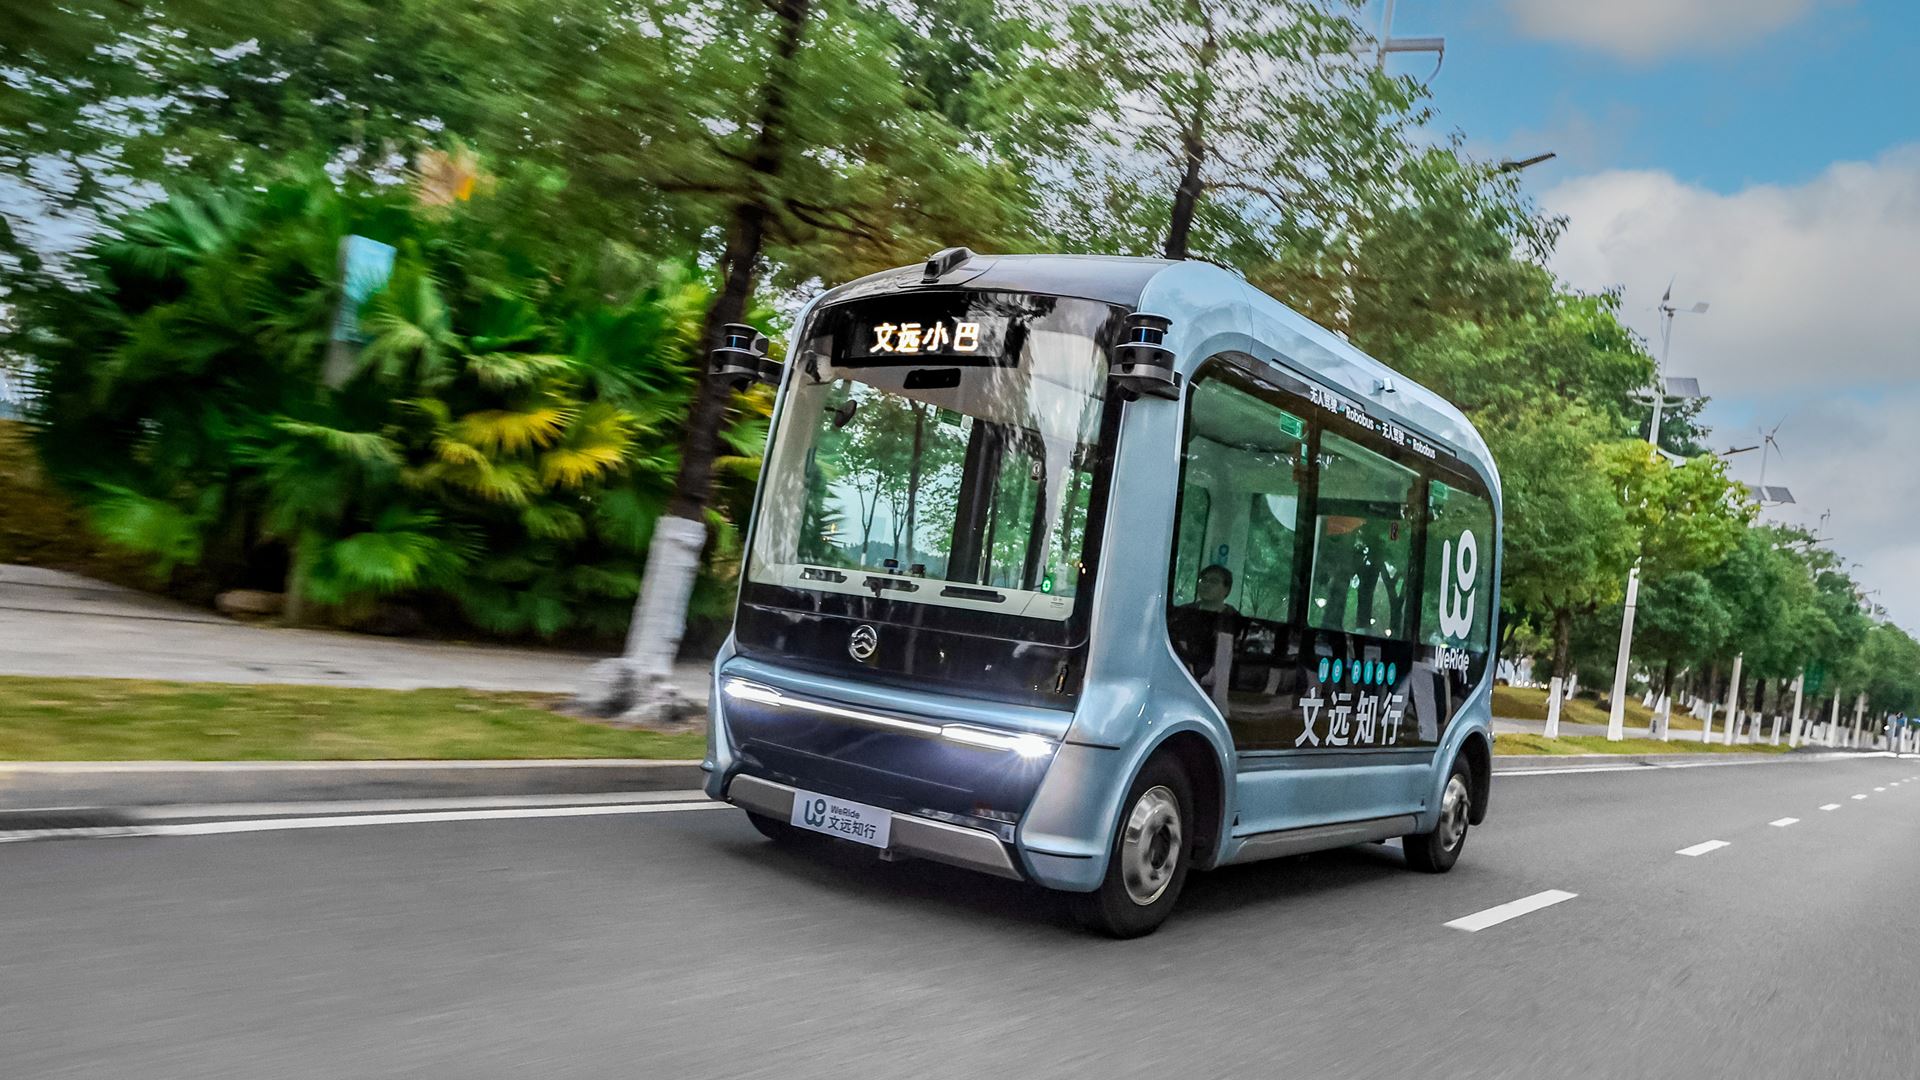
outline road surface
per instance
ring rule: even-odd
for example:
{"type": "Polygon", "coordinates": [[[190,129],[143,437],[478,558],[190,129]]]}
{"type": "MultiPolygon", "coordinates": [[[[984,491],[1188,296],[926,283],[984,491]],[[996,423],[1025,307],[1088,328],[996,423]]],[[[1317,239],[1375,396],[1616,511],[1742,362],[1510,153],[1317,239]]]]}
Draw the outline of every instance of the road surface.
{"type": "Polygon", "coordinates": [[[1450,876],[1412,874],[1395,848],[1371,846],[1196,876],[1174,921],[1151,939],[1115,943],[1076,932],[1050,895],[925,863],[882,865],[849,848],[824,858],[768,844],[737,813],[672,796],[640,808],[607,803],[568,817],[506,817],[248,832],[0,843],[0,1071],[10,1078],[499,1078],[1220,1077],[1920,1077],[1920,935],[1894,922],[1920,895],[1920,758],[1498,776],[1492,816],[1450,876]],[[1526,898],[1551,899],[1576,896],[1471,932],[1447,925],[1526,898]]]}

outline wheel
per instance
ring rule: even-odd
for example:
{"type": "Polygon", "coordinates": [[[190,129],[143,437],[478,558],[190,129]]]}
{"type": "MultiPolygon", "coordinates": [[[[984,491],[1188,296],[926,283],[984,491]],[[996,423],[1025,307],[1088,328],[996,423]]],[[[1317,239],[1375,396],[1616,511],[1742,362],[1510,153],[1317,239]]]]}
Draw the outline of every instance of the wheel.
{"type": "Polygon", "coordinates": [[[1193,807],[1190,782],[1179,764],[1169,756],[1151,760],[1131,784],[1112,844],[1106,874],[1097,890],[1069,895],[1076,919],[1085,927],[1118,938],[1134,938],[1153,932],[1167,919],[1177,901],[1193,861],[1191,846],[1193,807]]]}
{"type": "Polygon", "coordinates": [[[1439,819],[1435,829],[1426,833],[1409,835],[1402,838],[1406,861],[1411,868],[1428,873],[1446,873],[1456,863],[1464,846],[1469,828],[1469,815],[1472,804],[1471,774],[1464,759],[1455,762],[1443,793],[1439,819]]]}
{"type": "Polygon", "coordinates": [[[799,838],[800,831],[787,822],[751,811],[746,811],[748,818],[755,828],[766,838],[777,843],[790,843],[799,838]]]}

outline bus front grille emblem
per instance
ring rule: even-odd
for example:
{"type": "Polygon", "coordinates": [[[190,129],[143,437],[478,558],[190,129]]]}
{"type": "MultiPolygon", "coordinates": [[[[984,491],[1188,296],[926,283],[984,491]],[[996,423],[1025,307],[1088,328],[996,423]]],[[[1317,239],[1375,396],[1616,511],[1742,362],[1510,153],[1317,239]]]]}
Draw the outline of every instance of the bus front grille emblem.
{"type": "Polygon", "coordinates": [[[870,624],[862,624],[854,629],[849,638],[848,651],[855,660],[864,661],[873,656],[877,649],[878,643],[877,631],[870,624]]]}

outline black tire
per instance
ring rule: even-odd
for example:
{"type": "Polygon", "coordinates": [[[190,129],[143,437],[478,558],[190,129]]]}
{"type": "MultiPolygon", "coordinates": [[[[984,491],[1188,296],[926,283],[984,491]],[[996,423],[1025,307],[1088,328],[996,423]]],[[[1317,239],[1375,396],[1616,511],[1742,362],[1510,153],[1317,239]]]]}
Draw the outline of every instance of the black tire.
{"type": "Polygon", "coordinates": [[[1469,819],[1473,802],[1473,781],[1467,762],[1462,758],[1455,761],[1446,786],[1443,790],[1439,819],[1433,831],[1405,836],[1402,840],[1406,861],[1410,868],[1427,873],[1446,873],[1455,865],[1463,849],[1471,827],[1469,819]]]}
{"type": "Polygon", "coordinates": [[[753,826],[766,838],[777,843],[791,843],[800,838],[800,831],[789,823],[751,811],[746,811],[748,817],[753,826]]]}
{"type": "Polygon", "coordinates": [[[1107,871],[1099,887],[1093,892],[1068,894],[1074,917],[1083,927],[1117,938],[1136,938],[1153,932],[1171,915],[1194,860],[1194,814],[1191,782],[1177,761],[1170,756],[1157,757],[1147,763],[1130,787],[1110,847],[1107,871]],[[1134,868],[1131,885],[1129,867],[1134,868]]]}

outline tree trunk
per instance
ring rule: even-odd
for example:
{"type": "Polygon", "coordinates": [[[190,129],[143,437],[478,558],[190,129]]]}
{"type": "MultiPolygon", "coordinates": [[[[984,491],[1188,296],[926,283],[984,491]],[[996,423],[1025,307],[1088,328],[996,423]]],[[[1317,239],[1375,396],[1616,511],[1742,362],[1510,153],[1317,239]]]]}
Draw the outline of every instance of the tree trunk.
{"type": "Polygon", "coordinates": [[[1205,150],[1198,142],[1199,120],[1197,115],[1194,123],[1182,140],[1186,164],[1181,180],[1176,189],[1170,217],[1170,225],[1163,251],[1164,258],[1177,260],[1187,258],[1193,221],[1203,186],[1200,176],[1205,150]]]}
{"type": "Polygon", "coordinates": [[[288,543],[288,566],[284,583],[283,620],[287,625],[298,627],[306,625],[311,618],[311,609],[306,597],[307,587],[301,559],[301,543],[298,533],[296,538],[288,543]]]}
{"type": "Polygon", "coordinates": [[[918,490],[920,486],[924,437],[924,414],[918,402],[912,404],[914,416],[914,426],[905,518],[907,555],[902,570],[911,570],[916,542],[918,490]]]}
{"type": "Polygon", "coordinates": [[[1165,259],[1187,259],[1193,222],[1204,187],[1201,172],[1207,157],[1205,138],[1205,119],[1212,103],[1211,66],[1217,53],[1217,41],[1210,25],[1199,52],[1198,77],[1200,93],[1186,127],[1181,133],[1182,177],[1175,191],[1170,217],[1170,225],[1163,251],[1165,259]]]}
{"type": "Polygon", "coordinates": [[[1552,675],[1564,681],[1569,673],[1571,628],[1572,614],[1571,609],[1561,608],[1554,612],[1554,646],[1552,668],[1552,675]]]}
{"type": "Polygon", "coordinates": [[[594,665],[582,703],[602,713],[619,713],[632,722],[664,720],[680,709],[669,678],[685,628],[687,610],[706,536],[705,514],[711,491],[721,427],[730,401],[731,387],[708,372],[708,358],[721,341],[724,325],[743,321],[764,248],[770,216],[765,193],[785,168],[788,97],[794,64],[802,43],[812,0],[767,0],[778,21],[775,47],[760,105],[758,135],[748,168],[755,177],[742,187],[748,192],[733,208],[721,263],[722,287],[706,313],[696,363],[696,393],[683,438],[679,470],[666,513],[656,524],[624,658],[594,665]]]}

